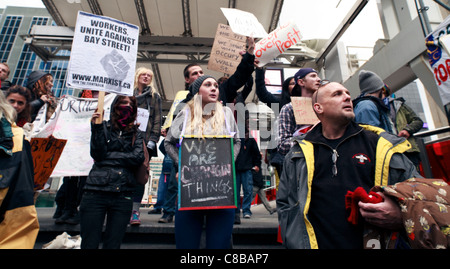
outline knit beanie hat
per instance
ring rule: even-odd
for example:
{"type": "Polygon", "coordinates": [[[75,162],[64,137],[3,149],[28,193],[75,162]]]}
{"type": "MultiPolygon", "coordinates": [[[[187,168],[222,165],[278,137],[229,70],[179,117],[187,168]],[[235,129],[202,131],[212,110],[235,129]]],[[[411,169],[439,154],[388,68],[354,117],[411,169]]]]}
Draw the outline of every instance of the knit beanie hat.
{"type": "Polygon", "coordinates": [[[381,78],[376,74],[370,71],[362,70],[361,70],[359,74],[359,85],[361,93],[361,94],[372,93],[379,91],[381,88],[385,86],[385,84],[381,78]]]}
{"type": "Polygon", "coordinates": [[[314,72],[317,73],[318,73],[315,69],[311,68],[302,68],[295,74],[295,78],[296,84],[298,80],[301,79],[310,73],[314,72]]]}
{"type": "Polygon", "coordinates": [[[198,78],[189,86],[189,90],[192,95],[194,95],[198,93],[199,91],[199,89],[204,81],[205,80],[209,78],[214,78],[212,79],[217,80],[213,77],[208,75],[203,75],[198,78]]]}

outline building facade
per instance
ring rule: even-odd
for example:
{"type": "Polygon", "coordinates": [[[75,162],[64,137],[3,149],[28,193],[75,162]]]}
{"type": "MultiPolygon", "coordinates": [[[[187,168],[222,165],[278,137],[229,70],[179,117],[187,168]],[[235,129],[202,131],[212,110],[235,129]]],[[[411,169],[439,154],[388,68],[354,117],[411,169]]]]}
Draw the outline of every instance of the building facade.
{"type": "MultiPolygon", "coordinates": [[[[73,95],[75,89],[69,89],[65,87],[66,70],[68,65],[68,61],[52,61],[44,62],[35,54],[25,42],[24,38],[31,30],[34,25],[55,25],[52,18],[45,8],[35,8],[13,7],[8,6],[4,9],[0,9],[0,62],[6,62],[10,68],[10,74],[8,80],[17,85],[25,86],[27,82],[27,78],[30,73],[35,70],[42,70],[48,72],[53,75],[54,79],[53,93],[57,97],[68,94],[73,95]]],[[[59,54],[65,55],[69,55],[70,51],[60,51],[59,54]]]]}

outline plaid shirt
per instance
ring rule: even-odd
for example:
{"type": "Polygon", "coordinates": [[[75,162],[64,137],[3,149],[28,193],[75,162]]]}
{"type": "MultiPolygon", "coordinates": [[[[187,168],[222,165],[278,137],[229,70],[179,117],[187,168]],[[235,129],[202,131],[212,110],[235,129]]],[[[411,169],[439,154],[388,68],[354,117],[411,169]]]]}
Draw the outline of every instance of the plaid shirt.
{"type": "Polygon", "coordinates": [[[281,110],[279,115],[278,132],[279,136],[279,140],[277,148],[279,153],[283,155],[283,156],[287,154],[290,149],[293,145],[292,137],[306,132],[310,129],[311,125],[300,125],[296,124],[296,122],[293,108],[292,103],[287,103],[289,104],[284,105],[281,110]]]}

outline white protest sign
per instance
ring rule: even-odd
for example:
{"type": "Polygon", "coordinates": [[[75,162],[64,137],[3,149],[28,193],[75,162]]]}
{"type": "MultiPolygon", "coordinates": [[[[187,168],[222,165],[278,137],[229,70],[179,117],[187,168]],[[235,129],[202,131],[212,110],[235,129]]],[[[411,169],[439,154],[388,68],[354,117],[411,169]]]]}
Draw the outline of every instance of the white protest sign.
{"type": "Polygon", "coordinates": [[[436,82],[438,87],[441,99],[444,105],[450,104],[450,57],[448,53],[446,48],[450,48],[450,40],[446,37],[450,33],[448,29],[450,28],[450,16],[448,16],[434,31],[427,36],[426,41],[427,47],[427,51],[429,58],[429,62],[432,69],[434,73],[436,82]]]}
{"type": "Polygon", "coordinates": [[[278,56],[286,51],[286,50],[300,42],[302,37],[300,31],[295,23],[291,22],[280,26],[269,34],[269,35],[255,44],[255,56],[259,61],[258,67],[262,67],[278,56]]]}
{"type": "Polygon", "coordinates": [[[136,121],[139,125],[139,130],[146,132],[148,121],[150,114],[148,110],[143,108],[138,108],[136,121]]]}
{"type": "MultiPolygon", "coordinates": [[[[33,130],[32,138],[47,138],[49,133],[58,139],[66,139],[67,142],[56,166],[53,171],[52,176],[86,176],[92,167],[93,161],[90,155],[91,119],[93,113],[97,107],[98,103],[98,99],[84,98],[77,98],[70,96],[66,96],[60,100],[53,116],[47,123],[43,124],[37,118],[33,125],[41,126],[43,127],[33,130]]],[[[110,106],[116,95],[114,94],[109,94],[105,96],[104,102],[105,120],[109,117],[110,106]]]]}
{"type": "Polygon", "coordinates": [[[109,92],[123,95],[132,96],[133,94],[134,74],[136,63],[138,45],[139,29],[137,26],[106,17],[87,13],[79,11],[75,28],[70,60],[68,69],[67,82],[68,87],[87,89],[109,92]]]}
{"type": "Polygon", "coordinates": [[[245,36],[256,38],[263,38],[268,35],[266,31],[262,25],[254,15],[254,14],[240,10],[236,9],[228,8],[220,8],[228,21],[230,26],[234,33],[239,34],[245,36]]]}

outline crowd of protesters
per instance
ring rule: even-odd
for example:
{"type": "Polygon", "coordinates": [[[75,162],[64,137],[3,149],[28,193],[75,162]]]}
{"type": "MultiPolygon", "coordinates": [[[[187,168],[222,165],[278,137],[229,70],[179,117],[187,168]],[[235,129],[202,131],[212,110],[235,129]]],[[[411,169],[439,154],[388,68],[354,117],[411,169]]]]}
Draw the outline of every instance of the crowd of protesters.
{"type": "MultiPolygon", "coordinates": [[[[107,248],[116,249],[120,247],[128,225],[141,225],[140,210],[144,189],[137,172],[141,165],[162,153],[164,158],[163,170],[159,181],[158,200],[150,214],[163,214],[158,222],[169,223],[175,219],[175,236],[177,249],[199,249],[203,228],[206,233],[206,248],[231,249],[233,225],[241,223],[240,216],[251,218],[251,202],[257,192],[270,214],[278,213],[280,241],[287,248],[354,249],[370,248],[376,245],[385,248],[400,246],[407,248],[449,248],[450,218],[444,212],[449,209],[449,187],[444,181],[436,179],[423,179],[419,170],[420,159],[413,135],[423,127],[423,122],[405,102],[403,98],[394,98],[390,88],[374,72],[363,70],[359,73],[361,95],[352,101],[349,91],[341,84],[322,79],[319,72],[312,68],[300,68],[296,74],[284,80],[281,96],[269,93],[264,82],[264,68],[260,68],[254,54],[255,40],[247,37],[247,48],[236,71],[230,77],[216,78],[206,74],[199,64],[190,64],[183,70],[186,97],[175,109],[170,127],[162,127],[162,114],[161,97],[153,85],[154,74],[148,67],[136,70],[133,96],[117,95],[112,103],[109,121],[102,120],[102,112],[94,111],[91,121],[90,155],[95,162],[86,177],[65,177],[56,197],[55,223],[80,224],[81,249],[107,248]],[[233,137],[233,159],[236,169],[236,209],[177,210],[177,205],[180,138],[187,133],[199,137],[224,135],[233,137]],[[271,140],[275,145],[265,152],[268,165],[274,168],[278,178],[276,208],[267,203],[261,182],[262,153],[250,132],[248,111],[240,110],[254,85],[258,99],[265,104],[278,104],[276,131],[271,140]],[[297,124],[292,97],[310,98],[318,121],[314,124],[297,124]],[[148,121],[143,131],[136,122],[138,108],[148,110],[148,121]],[[164,141],[157,147],[163,133],[164,141]],[[424,203],[425,197],[434,203],[424,203]]],[[[44,121],[50,119],[59,102],[52,92],[53,76],[47,72],[35,71],[29,74],[26,86],[14,85],[8,81],[9,67],[3,62],[0,66],[0,77],[2,88],[0,95],[0,159],[0,248],[32,248],[39,229],[36,212],[31,151],[28,134],[39,111],[43,110],[44,121]],[[21,230],[13,236],[9,236],[12,229],[21,230]]]]}

